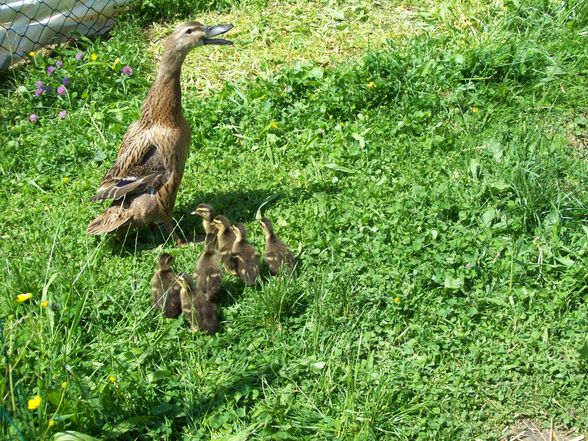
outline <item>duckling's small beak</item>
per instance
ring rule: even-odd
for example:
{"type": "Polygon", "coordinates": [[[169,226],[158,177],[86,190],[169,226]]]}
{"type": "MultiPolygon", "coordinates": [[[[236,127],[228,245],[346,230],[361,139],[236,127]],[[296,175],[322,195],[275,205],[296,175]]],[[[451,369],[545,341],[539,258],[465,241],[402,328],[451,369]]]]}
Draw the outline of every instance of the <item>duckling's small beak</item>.
{"type": "Polygon", "coordinates": [[[197,215],[201,212],[199,211],[201,210],[197,209],[194,211],[190,213],[193,215],[197,215]]]}
{"type": "Polygon", "coordinates": [[[220,38],[215,39],[210,37],[215,37],[215,36],[223,34],[227,32],[234,27],[232,24],[222,24],[224,25],[210,26],[205,26],[205,37],[202,42],[205,44],[230,45],[234,44],[232,41],[220,38]]]}

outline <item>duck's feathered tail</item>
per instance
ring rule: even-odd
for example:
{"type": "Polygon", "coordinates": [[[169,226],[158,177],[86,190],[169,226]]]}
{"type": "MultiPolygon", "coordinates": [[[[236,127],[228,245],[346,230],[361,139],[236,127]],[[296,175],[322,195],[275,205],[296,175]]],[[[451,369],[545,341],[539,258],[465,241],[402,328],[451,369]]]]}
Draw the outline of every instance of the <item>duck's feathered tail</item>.
{"type": "Polygon", "coordinates": [[[106,210],[103,214],[92,221],[87,228],[87,233],[90,235],[98,235],[113,232],[123,227],[130,225],[132,220],[132,213],[130,210],[119,205],[113,205],[106,210]]]}

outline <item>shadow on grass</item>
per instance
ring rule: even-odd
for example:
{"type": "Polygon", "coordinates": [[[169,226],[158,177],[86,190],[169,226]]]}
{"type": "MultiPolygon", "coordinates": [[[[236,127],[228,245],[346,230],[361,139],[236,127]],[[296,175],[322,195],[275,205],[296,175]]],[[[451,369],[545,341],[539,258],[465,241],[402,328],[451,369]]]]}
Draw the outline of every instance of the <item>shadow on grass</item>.
{"type": "MultiPolygon", "coordinates": [[[[295,203],[309,199],[316,193],[320,192],[330,194],[336,193],[338,188],[329,183],[320,183],[304,188],[285,189],[275,192],[260,189],[229,192],[207,192],[196,195],[190,202],[179,205],[174,209],[175,233],[188,242],[198,243],[203,241],[204,235],[201,224],[201,218],[191,214],[199,203],[208,203],[212,205],[218,214],[224,214],[234,223],[238,222],[247,223],[253,221],[259,209],[262,214],[266,209],[279,200],[285,199],[291,202],[295,203]]],[[[109,245],[113,254],[133,254],[155,248],[164,243],[173,243],[172,238],[155,226],[150,228],[145,227],[128,230],[111,236],[109,240],[109,245]]]]}
{"type": "Polygon", "coordinates": [[[176,207],[175,212],[177,220],[183,217],[182,228],[186,225],[202,223],[200,218],[190,215],[199,203],[208,203],[212,205],[218,214],[224,214],[233,222],[240,222],[245,223],[254,220],[257,210],[261,208],[262,212],[277,201],[284,199],[294,203],[309,199],[317,192],[334,193],[339,189],[331,183],[315,183],[308,187],[302,188],[281,189],[276,191],[258,189],[229,192],[209,192],[198,194],[189,202],[176,207]]]}
{"type": "Polygon", "coordinates": [[[215,409],[220,409],[228,402],[233,401],[236,393],[240,393],[245,398],[244,403],[254,400],[248,400],[250,391],[257,388],[261,389],[262,383],[271,384],[276,377],[279,370],[277,365],[264,364],[239,376],[235,376],[230,383],[220,387],[215,394],[209,397],[201,397],[201,399],[192,403],[187,411],[186,424],[196,421],[201,421],[208,414],[215,409]]]}
{"type": "Polygon", "coordinates": [[[221,299],[218,305],[222,308],[230,307],[231,306],[238,302],[241,297],[242,297],[245,290],[245,286],[238,277],[230,275],[225,273],[223,284],[221,291],[221,299]]]}
{"type": "Polygon", "coordinates": [[[163,428],[172,421],[172,434],[180,434],[185,426],[190,427],[206,418],[208,415],[215,414],[235,401],[235,396],[239,397],[240,406],[253,407],[255,400],[251,392],[255,389],[262,389],[262,383],[271,383],[277,376],[278,366],[266,364],[239,376],[236,376],[225,385],[221,385],[215,393],[209,396],[201,395],[197,396],[193,402],[186,405],[174,401],[159,401],[155,399],[150,400],[142,406],[145,410],[150,409],[147,415],[140,415],[122,420],[112,425],[112,429],[105,431],[106,439],[134,440],[145,434],[146,429],[157,432],[159,428],[163,428]],[[131,430],[123,430],[130,426],[131,430]]]}

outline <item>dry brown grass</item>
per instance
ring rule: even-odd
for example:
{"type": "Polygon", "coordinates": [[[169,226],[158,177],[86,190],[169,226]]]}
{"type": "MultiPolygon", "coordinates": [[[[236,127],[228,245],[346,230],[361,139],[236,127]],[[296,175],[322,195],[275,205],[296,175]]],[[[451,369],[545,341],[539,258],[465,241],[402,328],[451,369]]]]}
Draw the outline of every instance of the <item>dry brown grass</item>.
{"type": "MultiPolygon", "coordinates": [[[[367,50],[385,47],[387,39],[397,39],[416,35],[427,26],[422,20],[420,12],[413,8],[391,1],[374,1],[352,0],[340,6],[328,1],[307,2],[301,1],[288,3],[275,2],[263,10],[253,6],[248,6],[222,14],[209,13],[196,18],[203,23],[232,23],[236,26],[227,36],[236,44],[232,47],[216,47],[195,51],[189,57],[184,67],[183,86],[192,91],[197,90],[205,94],[211,89],[218,88],[223,81],[235,81],[272,72],[285,65],[290,65],[296,62],[312,62],[327,66],[359,58],[365,54],[367,50]]],[[[161,44],[164,38],[177,23],[166,26],[157,26],[151,29],[151,54],[157,58],[162,48],[161,44]]]]}
{"type": "Polygon", "coordinates": [[[584,435],[580,433],[574,428],[568,428],[562,425],[555,424],[554,420],[542,424],[528,419],[522,419],[516,423],[513,427],[507,429],[508,435],[504,436],[500,441],[585,441],[586,439],[584,435]]]}

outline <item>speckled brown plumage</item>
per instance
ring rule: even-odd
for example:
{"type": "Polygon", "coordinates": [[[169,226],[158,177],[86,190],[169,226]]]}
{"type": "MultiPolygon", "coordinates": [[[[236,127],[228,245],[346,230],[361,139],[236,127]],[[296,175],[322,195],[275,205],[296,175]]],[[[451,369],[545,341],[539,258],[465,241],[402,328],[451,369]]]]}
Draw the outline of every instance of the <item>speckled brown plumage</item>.
{"type": "Polygon", "coordinates": [[[210,205],[205,203],[200,203],[197,207],[195,211],[191,213],[201,217],[202,217],[202,222],[204,231],[206,235],[211,234],[216,234],[217,230],[212,224],[215,216],[215,212],[214,208],[210,205]]]}
{"type": "Polygon", "coordinates": [[[259,221],[265,237],[265,259],[268,265],[268,268],[271,275],[276,275],[282,272],[286,275],[291,275],[294,270],[296,262],[294,255],[290,249],[281,241],[274,231],[273,225],[269,219],[264,218],[259,221]]]}
{"type": "Polygon", "coordinates": [[[205,238],[205,249],[197,263],[194,274],[197,280],[198,291],[204,294],[208,300],[218,304],[220,298],[220,291],[223,283],[224,273],[220,263],[216,248],[217,237],[215,233],[208,233],[205,238]]]}
{"type": "Polygon", "coordinates": [[[232,250],[232,257],[235,263],[238,275],[243,283],[249,286],[255,285],[259,272],[260,259],[257,250],[246,240],[246,230],[243,224],[238,223],[232,226],[232,229],[235,234],[235,239],[232,250]]]}
{"type": "Polygon", "coordinates": [[[181,312],[180,285],[177,282],[177,276],[171,266],[173,258],[170,254],[164,253],[158,258],[158,268],[155,272],[151,281],[152,299],[152,303],[155,309],[161,310],[164,316],[170,318],[174,318],[179,316],[181,312]]]}
{"type": "Polygon", "coordinates": [[[230,44],[227,40],[208,38],[228,31],[233,25],[223,25],[215,27],[206,27],[196,22],[188,22],[179,26],[166,41],[163,56],[158,69],[156,78],[145,99],[139,120],[130,125],[122,141],[114,166],[106,173],[93,200],[113,199],[111,206],[88,226],[87,233],[93,235],[112,232],[124,227],[155,223],[162,224],[170,233],[173,210],[177,194],[183,175],[191,137],[191,130],[183,115],[181,101],[180,80],[181,68],[186,56],[193,48],[206,44],[230,44]]]}
{"type": "Polygon", "coordinates": [[[191,327],[192,332],[202,331],[212,335],[218,331],[219,327],[219,319],[216,304],[208,300],[204,294],[198,291],[191,277],[185,273],[179,275],[178,281],[181,286],[180,294],[182,306],[182,312],[189,323],[191,327]]]}
{"type": "Polygon", "coordinates": [[[218,248],[222,263],[227,271],[236,275],[236,265],[232,255],[232,250],[235,239],[235,235],[231,228],[230,222],[228,218],[222,215],[217,215],[214,219],[213,224],[218,232],[217,234],[218,248]]]}

